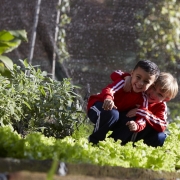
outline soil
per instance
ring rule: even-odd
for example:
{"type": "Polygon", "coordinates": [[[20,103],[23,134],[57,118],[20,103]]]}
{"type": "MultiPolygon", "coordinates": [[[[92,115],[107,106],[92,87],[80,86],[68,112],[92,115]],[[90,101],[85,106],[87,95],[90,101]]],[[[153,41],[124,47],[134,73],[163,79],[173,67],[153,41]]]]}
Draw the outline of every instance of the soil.
{"type": "MultiPolygon", "coordinates": [[[[47,180],[47,174],[43,173],[35,173],[23,171],[19,172],[18,172],[10,174],[8,180],[47,180]]],[[[59,176],[55,175],[53,178],[53,180],[128,180],[126,179],[121,179],[105,177],[97,177],[81,175],[73,175],[59,176]]],[[[133,179],[127,179],[130,180],[135,180],[133,179]]]]}
{"type": "MultiPolygon", "coordinates": [[[[117,167],[105,166],[101,166],[86,164],[68,164],[70,163],[59,162],[59,164],[53,177],[53,180],[175,180],[180,180],[180,172],[174,172],[154,171],[146,169],[131,168],[117,167]]],[[[24,160],[8,158],[0,158],[0,180],[52,180],[47,178],[48,174],[51,172],[52,166],[52,160],[45,160],[41,161],[35,160],[24,160]],[[2,179],[5,175],[7,178],[2,179]]]]}

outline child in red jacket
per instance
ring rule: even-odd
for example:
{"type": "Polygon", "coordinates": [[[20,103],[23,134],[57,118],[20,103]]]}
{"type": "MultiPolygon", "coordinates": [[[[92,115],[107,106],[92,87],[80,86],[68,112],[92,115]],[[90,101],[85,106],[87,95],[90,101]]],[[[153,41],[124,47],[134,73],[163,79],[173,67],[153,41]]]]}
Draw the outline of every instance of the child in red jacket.
{"type": "Polygon", "coordinates": [[[159,75],[160,72],[158,66],[154,63],[148,60],[143,61],[139,61],[131,73],[131,82],[132,92],[125,92],[123,88],[125,82],[124,77],[120,77],[111,84],[104,88],[101,93],[94,95],[90,96],[87,107],[88,113],[89,118],[95,125],[93,133],[89,137],[89,141],[96,145],[100,141],[104,140],[108,131],[114,128],[118,122],[121,116],[120,112],[126,111],[135,108],[137,104],[141,107],[147,108],[148,106],[147,96],[144,92],[153,84],[159,75]]]}
{"type": "MultiPolygon", "coordinates": [[[[167,107],[166,102],[172,99],[177,95],[178,91],[178,84],[175,78],[169,73],[162,72],[158,78],[155,82],[146,92],[148,100],[148,108],[141,107],[135,108],[131,110],[127,113],[125,112],[121,117],[119,121],[120,123],[115,126],[117,127],[113,129],[113,132],[110,137],[114,138],[116,140],[121,139],[123,145],[131,140],[136,141],[143,139],[146,144],[156,147],[158,146],[162,146],[165,140],[166,136],[164,132],[167,126],[167,107]],[[127,124],[128,128],[126,126],[127,124]]],[[[123,72],[119,71],[115,71],[115,72],[111,74],[111,79],[114,81],[123,76],[123,72]]],[[[129,87],[130,81],[128,86],[126,83],[126,87],[129,87]]]]}

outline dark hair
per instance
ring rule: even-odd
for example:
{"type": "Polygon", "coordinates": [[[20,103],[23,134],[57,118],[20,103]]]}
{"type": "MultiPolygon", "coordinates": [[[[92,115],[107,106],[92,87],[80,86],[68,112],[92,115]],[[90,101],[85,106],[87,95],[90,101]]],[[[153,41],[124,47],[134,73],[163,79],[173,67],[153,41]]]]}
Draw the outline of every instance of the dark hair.
{"type": "Polygon", "coordinates": [[[134,70],[138,68],[139,67],[146,71],[147,72],[151,75],[155,75],[156,76],[156,80],[157,79],[160,73],[160,71],[157,65],[153,62],[149,60],[141,60],[135,65],[134,70]]]}

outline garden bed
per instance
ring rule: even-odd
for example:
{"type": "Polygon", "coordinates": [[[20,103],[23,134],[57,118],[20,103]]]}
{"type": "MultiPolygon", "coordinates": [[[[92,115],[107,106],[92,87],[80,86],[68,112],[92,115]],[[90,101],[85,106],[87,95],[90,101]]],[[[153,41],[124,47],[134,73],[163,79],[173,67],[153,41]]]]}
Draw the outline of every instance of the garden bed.
{"type": "MultiPolygon", "coordinates": [[[[155,171],[143,169],[133,168],[116,167],[106,166],[101,166],[86,164],[76,164],[62,163],[66,166],[60,167],[60,162],[54,177],[54,180],[85,180],[83,179],[90,180],[127,180],[154,180],[178,180],[180,177],[180,172],[173,172],[155,171]],[[65,169],[63,176],[58,173],[63,172],[63,168],[65,169]]],[[[52,160],[41,160],[43,161],[35,160],[24,160],[8,158],[0,158],[0,173],[9,175],[9,180],[26,180],[30,179],[37,180],[47,180],[47,175],[50,170],[52,166],[52,160]]]]}

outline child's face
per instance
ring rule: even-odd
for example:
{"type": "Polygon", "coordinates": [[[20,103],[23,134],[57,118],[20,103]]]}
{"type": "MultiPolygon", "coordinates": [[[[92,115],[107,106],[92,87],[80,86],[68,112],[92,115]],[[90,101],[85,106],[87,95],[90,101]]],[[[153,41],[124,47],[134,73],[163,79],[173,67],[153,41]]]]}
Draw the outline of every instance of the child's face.
{"type": "Polygon", "coordinates": [[[153,85],[146,91],[146,93],[148,97],[148,102],[151,103],[160,103],[160,102],[168,100],[168,98],[164,95],[166,94],[164,94],[160,91],[160,87],[153,85]]]}
{"type": "Polygon", "coordinates": [[[141,92],[146,91],[154,82],[156,77],[155,75],[151,75],[147,72],[141,68],[139,66],[138,68],[132,71],[131,76],[131,84],[134,92],[138,93],[141,92]]]}

